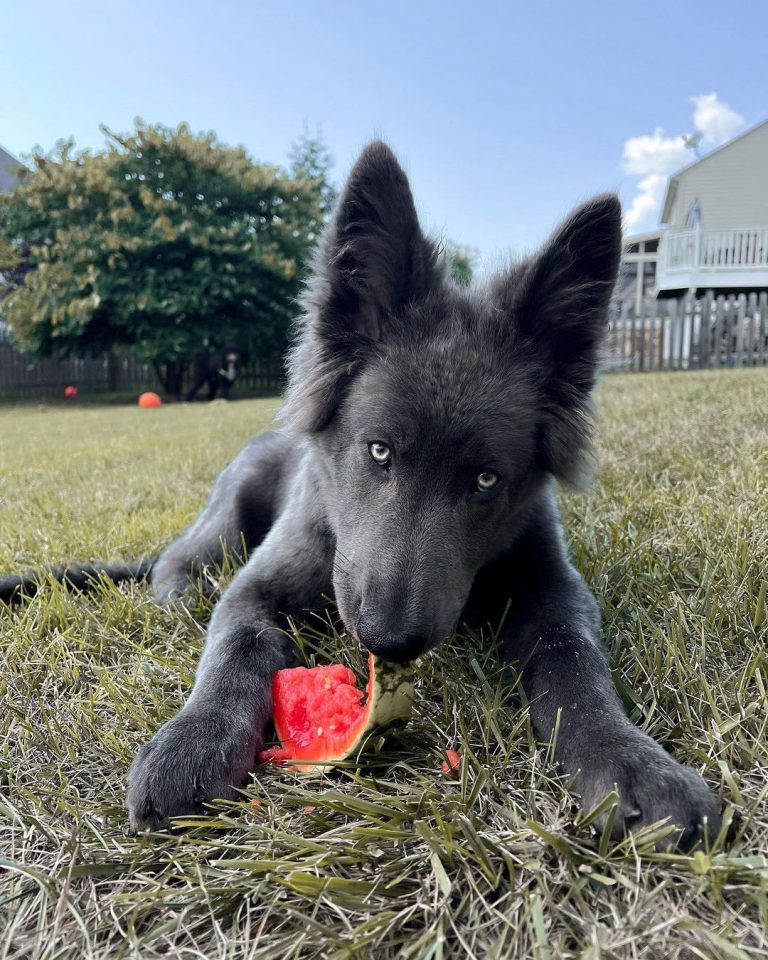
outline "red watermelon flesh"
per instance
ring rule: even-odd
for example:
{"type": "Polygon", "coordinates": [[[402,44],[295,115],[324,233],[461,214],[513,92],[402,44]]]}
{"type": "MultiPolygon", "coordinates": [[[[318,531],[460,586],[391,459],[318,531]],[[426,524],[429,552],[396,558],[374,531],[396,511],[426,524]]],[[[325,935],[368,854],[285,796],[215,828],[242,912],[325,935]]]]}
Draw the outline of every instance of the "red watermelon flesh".
{"type": "Polygon", "coordinates": [[[310,668],[300,667],[278,671],[273,678],[274,725],[281,746],[263,751],[258,758],[262,761],[300,761],[294,768],[303,772],[325,769],[353,753],[372,729],[408,718],[413,697],[413,683],[409,668],[380,660],[369,655],[369,679],[365,690],[358,689],[354,672],[341,664],[310,668]]]}

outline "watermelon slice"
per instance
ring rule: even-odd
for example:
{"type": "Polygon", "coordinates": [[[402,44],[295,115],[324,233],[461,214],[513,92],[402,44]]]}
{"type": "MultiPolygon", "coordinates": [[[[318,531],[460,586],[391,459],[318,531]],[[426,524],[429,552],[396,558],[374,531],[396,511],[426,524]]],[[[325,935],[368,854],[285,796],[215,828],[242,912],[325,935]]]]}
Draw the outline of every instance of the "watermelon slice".
{"type": "Polygon", "coordinates": [[[369,678],[365,691],[357,689],[355,672],[340,664],[311,668],[299,667],[278,671],[273,678],[274,725],[281,746],[268,749],[259,754],[259,760],[276,762],[301,761],[291,767],[301,772],[311,772],[330,768],[356,751],[370,732],[377,727],[383,728],[408,719],[413,701],[413,676],[410,667],[379,659],[370,654],[368,662],[369,678]]]}

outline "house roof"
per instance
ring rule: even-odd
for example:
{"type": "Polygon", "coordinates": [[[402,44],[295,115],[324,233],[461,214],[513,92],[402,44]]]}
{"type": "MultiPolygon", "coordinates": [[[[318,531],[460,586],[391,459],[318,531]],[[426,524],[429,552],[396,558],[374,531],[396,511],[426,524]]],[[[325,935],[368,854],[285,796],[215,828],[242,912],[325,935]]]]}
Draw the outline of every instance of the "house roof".
{"type": "Polygon", "coordinates": [[[19,160],[0,145],[0,193],[8,191],[12,189],[19,181],[13,168],[22,164],[19,160]]]}
{"type": "Polygon", "coordinates": [[[713,157],[732,147],[768,124],[768,119],[766,119],[700,158],[682,168],[669,178],[667,185],[661,216],[661,223],[664,224],[668,222],[671,211],[677,192],[679,179],[691,169],[707,162],[713,157]]]}
{"type": "Polygon", "coordinates": [[[661,238],[663,231],[664,230],[660,227],[640,233],[629,234],[624,237],[624,245],[635,244],[635,243],[644,242],[661,238]]]}

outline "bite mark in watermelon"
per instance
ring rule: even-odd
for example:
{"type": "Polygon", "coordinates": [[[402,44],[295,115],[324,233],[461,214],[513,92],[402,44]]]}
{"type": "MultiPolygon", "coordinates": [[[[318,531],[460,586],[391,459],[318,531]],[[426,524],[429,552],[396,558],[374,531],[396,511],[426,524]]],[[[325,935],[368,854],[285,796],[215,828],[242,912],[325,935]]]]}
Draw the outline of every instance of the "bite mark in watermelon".
{"type": "Polygon", "coordinates": [[[281,670],[275,674],[272,685],[275,730],[281,746],[265,750],[259,756],[260,761],[288,762],[296,761],[292,769],[304,772],[328,769],[355,752],[372,730],[378,727],[384,728],[409,717],[413,700],[413,674],[408,666],[379,659],[370,654],[368,662],[369,679],[365,690],[357,689],[355,672],[340,664],[310,668],[300,667],[281,670]]]}

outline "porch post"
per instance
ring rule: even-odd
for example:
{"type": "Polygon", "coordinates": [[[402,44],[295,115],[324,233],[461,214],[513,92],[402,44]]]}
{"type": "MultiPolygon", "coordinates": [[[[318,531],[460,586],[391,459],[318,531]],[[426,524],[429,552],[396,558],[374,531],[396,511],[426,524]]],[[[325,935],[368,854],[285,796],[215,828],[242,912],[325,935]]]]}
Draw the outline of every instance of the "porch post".
{"type": "Polygon", "coordinates": [[[691,272],[690,289],[691,298],[695,298],[696,291],[698,284],[698,275],[700,263],[702,242],[702,230],[700,219],[695,225],[694,229],[695,233],[694,246],[694,260],[691,272]]]}
{"type": "MultiPolygon", "coordinates": [[[[642,311],[643,305],[644,266],[645,262],[644,256],[640,255],[636,265],[636,293],[635,302],[636,316],[640,316],[642,311]]],[[[644,247],[644,244],[638,245],[644,247]]]]}

